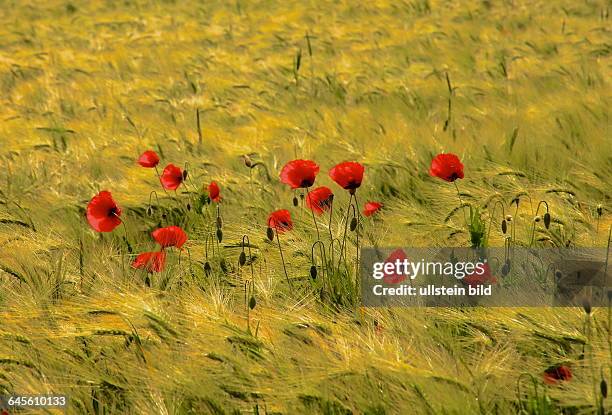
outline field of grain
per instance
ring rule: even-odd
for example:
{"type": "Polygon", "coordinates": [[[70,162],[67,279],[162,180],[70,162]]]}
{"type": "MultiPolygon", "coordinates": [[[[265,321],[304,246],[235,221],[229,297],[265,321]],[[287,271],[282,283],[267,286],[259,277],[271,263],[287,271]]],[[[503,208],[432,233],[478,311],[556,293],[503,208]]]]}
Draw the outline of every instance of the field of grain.
{"type": "Polygon", "coordinates": [[[385,207],[372,218],[362,217],[359,232],[363,246],[470,246],[455,186],[429,176],[431,158],[441,152],[457,153],[465,166],[465,179],[456,181],[464,204],[481,210],[491,246],[504,246],[500,211],[493,212],[493,200],[501,200],[515,220],[516,245],[606,247],[612,219],[611,49],[609,1],[544,0],[256,1],[0,1],[0,394],[68,394],[70,414],[609,414],[612,404],[602,396],[602,381],[611,379],[610,308],[561,308],[377,309],[361,307],[354,268],[356,233],[349,231],[346,248],[349,266],[331,276],[328,284],[310,277],[312,245],[319,230],[324,243],[343,236],[349,195],[329,179],[328,169],[344,160],[358,161],[367,168],[357,201],[380,201],[385,207]],[[336,193],[332,222],[321,217],[315,230],[310,213],[278,177],[283,164],[295,158],[313,159],[322,167],[316,185],[327,185],[336,193]],[[149,232],[161,225],[181,225],[190,237],[183,251],[169,251],[166,270],[150,276],[129,267],[137,253],[156,249],[149,232]],[[124,226],[104,235],[91,230],[83,214],[90,199],[101,190],[109,190],[122,209],[124,226]],[[171,162],[188,171],[188,180],[175,192],[163,192],[154,171],[137,165],[139,155],[150,148],[161,156],[160,168],[171,162]],[[289,286],[276,243],[266,239],[267,215],[275,209],[290,209],[295,228],[281,236],[289,286]],[[215,236],[216,204],[206,204],[206,188],[213,179],[221,188],[222,241],[215,236]],[[551,386],[543,382],[542,372],[559,363],[571,368],[573,378],[551,386]],[[548,201],[553,222],[549,229],[532,222],[539,199],[548,201]],[[238,266],[244,234],[250,239],[249,264],[238,266]]]}

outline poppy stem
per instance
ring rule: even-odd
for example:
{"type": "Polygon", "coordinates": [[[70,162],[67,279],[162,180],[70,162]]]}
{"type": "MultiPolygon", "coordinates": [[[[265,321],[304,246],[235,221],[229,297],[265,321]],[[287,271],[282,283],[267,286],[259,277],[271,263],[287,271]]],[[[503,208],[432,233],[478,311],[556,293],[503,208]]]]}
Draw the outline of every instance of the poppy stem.
{"type": "Polygon", "coordinates": [[[469,232],[469,226],[467,218],[465,213],[464,204],[462,200],[461,196],[456,180],[452,182],[453,183],[456,189],[458,197],[460,202],[460,206],[463,213],[465,223],[466,227],[468,230],[469,232]]]}
{"type": "MultiPolygon", "coordinates": [[[[317,234],[317,241],[320,241],[320,235],[317,223],[313,209],[310,209],[311,211],[313,222],[314,222],[317,234]]],[[[310,195],[308,187],[306,187],[307,197],[308,200],[310,200],[310,195]]]]}
{"type": "Polygon", "coordinates": [[[338,263],[337,272],[338,274],[342,260],[342,259],[344,252],[345,245],[348,226],[348,222],[349,218],[350,208],[352,201],[354,195],[351,193],[349,201],[349,204],[347,205],[347,209],[346,213],[345,222],[344,232],[342,241],[340,255],[338,263]]]}
{"type": "Polygon", "coordinates": [[[275,230],[277,240],[280,254],[283,267],[286,278],[289,285],[292,289],[292,284],[290,280],[289,279],[284,259],[283,252],[281,246],[278,230],[275,230]]]}
{"type": "Polygon", "coordinates": [[[360,247],[359,228],[360,228],[361,218],[358,201],[357,202],[356,191],[353,197],[354,197],[355,207],[354,211],[356,211],[357,222],[357,226],[355,230],[356,236],[356,277],[359,272],[360,247]]]}

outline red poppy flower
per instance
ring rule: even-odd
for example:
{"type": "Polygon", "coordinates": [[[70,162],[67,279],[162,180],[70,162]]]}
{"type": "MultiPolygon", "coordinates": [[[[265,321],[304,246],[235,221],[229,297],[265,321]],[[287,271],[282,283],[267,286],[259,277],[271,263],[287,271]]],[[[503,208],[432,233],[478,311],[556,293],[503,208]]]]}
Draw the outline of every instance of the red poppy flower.
{"type": "Polygon", "coordinates": [[[333,198],[333,193],[329,188],[324,186],[320,186],[308,192],[306,199],[306,205],[317,214],[322,214],[326,210],[330,208],[333,198]]]}
{"type": "Polygon", "coordinates": [[[483,267],[484,271],[480,274],[477,273],[475,269],[473,273],[472,273],[464,277],[463,280],[466,283],[471,287],[480,285],[489,284],[497,284],[497,278],[493,275],[490,267],[488,263],[484,263],[483,267]]]}
{"type": "MultiPolygon", "coordinates": [[[[384,272],[383,281],[388,284],[398,284],[402,282],[406,279],[406,275],[402,273],[393,272],[389,273],[384,272]]],[[[395,249],[397,250],[393,251],[385,261],[385,263],[395,263],[399,260],[401,263],[408,258],[404,250],[400,249],[395,249]]]]}
{"type": "Polygon", "coordinates": [[[287,163],[282,169],[280,174],[280,178],[283,183],[290,185],[292,189],[305,188],[312,186],[319,171],[319,166],[314,161],[308,160],[294,160],[287,163]]]}
{"type": "Polygon", "coordinates": [[[358,188],[360,187],[363,177],[364,171],[364,166],[356,162],[343,162],[331,168],[329,175],[335,182],[343,188],[349,190],[352,194],[358,188]]]}
{"type": "Polygon", "coordinates": [[[111,232],[118,226],[121,224],[121,210],[114,201],[110,192],[106,191],[102,191],[91,199],[87,207],[87,219],[91,227],[98,232],[111,232]]]}
{"type": "Polygon", "coordinates": [[[364,216],[368,217],[371,216],[376,213],[382,208],[383,204],[382,204],[378,202],[367,202],[364,206],[363,212],[364,216]]]}
{"type": "Polygon", "coordinates": [[[449,154],[439,154],[432,160],[430,170],[430,175],[437,177],[449,182],[452,182],[459,178],[464,179],[463,165],[456,155],[448,153],[449,154]]]}
{"type": "Polygon", "coordinates": [[[552,385],[557,384],[562,381],[567,381],[571,380],[572,376],[571,370],[568,366],[562,365],[556,365],[550,367],[544,371],[543,376],[544,382],[552,385]]]}
{"type": "Polygon", "coordinates": [[[166,258],[166,254],[164,250],[159,252],[146,252],[138,255],[133,262],[131,266],[136,269],[141,269],[145,270],[150,273],[156,272],[160,272],[164,269],[166,258]]]}
{"type": "Polygon", "coordinates": [[[147,151],[146,151],[139,157],[138,162],[142,167],[149,168],[153,168],[157,166],[160,160],[160,159],[156,152],[149,150],[147,151]]]}
{"type": "Polygon", "coordinates": [[[168,164],[164,169],[161,175],[160,179],[163,187],[168,190],[175,190],[179,187],[183,180],[183,171],[178,167],[173,164],[168,164]]]}
{"type": "Polygon", "coordinates": [[[154,231],[152,235],[156,242],[161,245],[162,248],[172,247],[181,248],[188,238],[187,234],[178,226],[169,226],[171,227],[160,228],[154,231]]]}
{"type": "Polygon", "coordinates": [[[219,186],[218,185],[215,181],[213,181],[209,184],[208,189],[209,198],[213,201],[217,203],[221,201],[220,190],[219,186]]]}
{"type": "Polygon", "coordinates": [[[275,229],[279,233],[283,233],[292,229],[293,225],[291,218],[290,212],[287,210],[278,210],[271,213],[268,218],[268,227],[275,229]]]}

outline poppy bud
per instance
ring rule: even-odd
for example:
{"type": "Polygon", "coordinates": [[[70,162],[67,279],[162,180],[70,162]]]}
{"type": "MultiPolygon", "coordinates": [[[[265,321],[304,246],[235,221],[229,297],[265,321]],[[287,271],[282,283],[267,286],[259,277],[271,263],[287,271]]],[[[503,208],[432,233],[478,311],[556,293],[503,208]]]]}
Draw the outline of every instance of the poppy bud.
{"type": "Polygon", "coordinates": [[[544,224],[547,230],[550,226],[551,220],[551,216],[548,212],[546,213],[545,213],[543,218],[544,220],[544,224]]]}
{"type": "Polygon", "coordinates": [[[253,163],[251,159],[248,155],[244,155],[243,157],[244,163],[246,167],[251,168],[253,167],[253,163]]]}
{"type": "Polygon", "coordinates": [[[148,274],[145,278],[145,282],[144,280],[146,286],[150,288],[151,286],[151,282],[150,277],[148,274]]]}
{"type": "Polygon", "coordinates": [[[223,238],[223,233],[221,229],[218,229],[216,233],[216,235],[219,243],[220,242],[221,242],[223,238]]]}
{"type": "Polygon", "coordinates": [[[541,217],[538,215],[534,217],[534,221],[535,223],[539,223],[541,221],[541,217]]]}
{"type": "Polygon", "coordinates": [[[304,200],[305,195],[302,193],[300,195],[300,199],[303,200],[304,200]]]}
{"type": "Polygon", "coordinates": [[[251,297],[249,301],[249,306],[252,311],[256,306],[256,300],[254,296],[251,296],[251,297]]]}
{"type": "Polygon", "coordinates": [[[239,257],[239,265],[242,266],[246,263],[246,255],[244,251],[242,251],[239,257]]]}
{"type": "Polygon", "coordinates": [[[562,276],[562,274],[560,270],[557,270],[555,273],[555,278],[557,281],[557,282],[561,280],[562,276]]]}
{"type": "Polygon", "coordinates": [[[511,206],[512,204],[516,203],[517,209],[519,205],[519,198],[514,198],[510,203],[511,206]]]}
{"type": "Polygon", "coordinates": [[[598,215],[598,216],[602,216],[603,212],[603,208],[601,204],[598,204],[596,210],[596,211],[598,215]]]}
{"type": "Polygon", "coordinates": [[[274,237],[274,233],[272,228],[270,227],[268,227],[267,230],[267,238],[271,241],[273,241],[274,237]]]}
{"type": "Polygon", "coordinates": [[[583,308],[586,314],[589,315],[591,314],[592,310],[591,304],[590,304],[589,300],[585,298],[582,303],[583,308]]]}
{"type": "Polygon", "coordinates": [[[150,206],[148,206],[147,211],[147,215],[150,216],[152,215],[153,211],[152,207],[150,206]]]}
{"type": "Polygon", "coordinates": [[[507,259],[502,267],[501,272],[503,276],[505,276],[509,273],[510,269],[510,261],[511,260],[507,259]]]}
{"type": "Polygon", "coordinates": [[[507,223],[505,219],[503,221],[502,219],[501,227],[503,234],[506,234],[507,230],[507,223]]]}
{"type": "Polygon", "coordinates": [[[317,274],[318,273],[317,268],[315,265],[312,265],[310,269],[310,275],[313,280],[316,280],[317,274]]]}
{"type": "Polygon", "coordinates": [[[505,219],[507,222],[511,222],[513,218],[512,215],[506,215],[505,219]]]}
{"type": "Polygon", "coordinates": [[[298,205],[298,199],[295,195],[293,198],[293,206],[297,207],[298,205]]]}
{"type": "Polygon", "coordinates": [[[220,229],[221,229],[223,224],[221,216],[217,216],[216,223],[217,228],[220,229]]]}
{"type": "Polygon", "coordinates": [[[354,232],[357,227],[357,220],[354,216],[354,218],[352,218],[350,225],[350,230],[354,232]]]}
{"type": "Polygon", "coordinates": [[[205,262],[204,267],[204,271],[207,273],[205,274],[209,274],[211,270],[211,266],[209,262],[207,262],[209,261],[205,262]]]}
{"type": "Polygon", "coordinates": [[[191,207],[190,203],[187,203],[186,207],[189,212],[191,209],[191,207]]]}
{"type": "Polygon", "coordinates": [[[167,216],[164,212],[162,215],[162,219],[164,219],[164,221],[167,217],[167,216]]]}
{"type": "Polygon", "coordinates": [[[182,175],[183,180],[187,180],[186,179],[188,175],[188,174],[187,170],[184,170],[182,174],[182,175]]]}
{"type": "Polygon", "coordinates": [[[600,390],[601,394],[604,399],[607,398],[608,390],[607,385],[607,381],[606,383],[605,379],[602,379],[600,383],[600,390]]]}

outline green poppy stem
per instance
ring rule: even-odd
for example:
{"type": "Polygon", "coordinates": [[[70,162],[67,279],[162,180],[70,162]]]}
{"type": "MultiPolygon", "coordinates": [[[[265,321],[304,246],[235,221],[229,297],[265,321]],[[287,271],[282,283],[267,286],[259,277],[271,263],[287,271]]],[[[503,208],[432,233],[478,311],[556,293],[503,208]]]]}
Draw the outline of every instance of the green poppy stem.
{"type": "Polygon", "coordinates": [[[275,230],[277,240],[280,254],[283,267],[286,278],[289,285],[292,289],[292,284],[288,276],[288,275],[284,259],[284,257],[280,241],[278,230],[275,230]]]}
{"type": "MultiPolygon", "coordinates": [[[[313,209],[308,209],[311,211],[312,217],[315,227],[317,234],[317,241],[320,241],[320,235],[317,222],[316,219],[313,209]]],[[[308,187],[306,187],[307,196],[307,199],[310,199],[310,195],[308,187]]]]}

